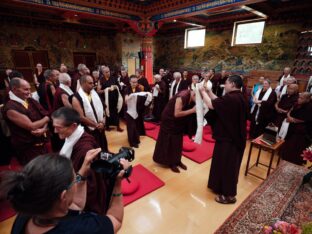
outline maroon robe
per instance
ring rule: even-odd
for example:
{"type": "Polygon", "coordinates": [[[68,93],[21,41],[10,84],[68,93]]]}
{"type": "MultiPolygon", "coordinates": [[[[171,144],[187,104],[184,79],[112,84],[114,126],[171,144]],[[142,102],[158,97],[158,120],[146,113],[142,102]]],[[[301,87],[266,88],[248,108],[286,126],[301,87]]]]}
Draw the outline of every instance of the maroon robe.
{"type": "MultiPolygon", "coordinates": [[[[54,111],[64,106],[62,99],[62,95],[64,94],[68,96],[68,97],[70,96],[66,91],[59,87],[57,87],[56,90],[54,97],[53,110],[54,111]]],[[[51,138],[51,142],[53,151],[56,152],[60,151],[65,141],[60,139],[57,133],[54,132],[54,129],[52,125],[50,128],[52,133],[51,138]]]]}
{"type": "Polygon", "coordinates": [[[212,90],[214,94],[217,94],[217,91],[221,77],[221,74],[217,73],[218,74],[214,74],[210,79],[210,80],[212,84],[212,90]]]}
{"type": "Polygon", "coordinates": [[[166,93],[167,89],[166,87],[166,83],[163,81],[159,81],[161,82],[156,82],[155,85],[158,84],[160,88],[159,92],[157,97],[154,97],[153,104],[154,105],[153,108],[152,114],[153,114],[155,121],[160,121],[161,116],[162,112],[165,107],[167,102],[166,99],[167,94],[166,93]]]}
{"type": "Polygon", "coordinates": [[[49,81],[45,81],[45,82],[39,84],[38,90],[37,90],[39,98],[39,101],[43,108],[47,111],[48,111],[49,115],[53,112],[54,95],[52,94],[51,86],[54,86],[55,90],[57,87],[56,85],[49,81]]]}
{"type": "Polygon", "coordinates": [[[56,90],[54,97],[53,110],[54,111],[64,106],[62,99],[62,95],[64,94],[68,96],[68,97],[70,96],[66,91],[59,87],[57,87],[56,90]]]}
{"type": "Polygon", "coordinates": [[[295,164],[302,165],[304,161],[301,155],[304,149],[306,149],[310,144],[309,136],[311,136],[312,112],[312,103],[311,101],[308,103],[306,103],[300,106],[301,105],[296,104],[290,114],[291,117],[304,121],[303,123],[290,123],[289,126],[285,141],[281,148],[280,153],[281,157],[285,160],[291,162],[295,164]]]}
{"type": "Polygon", "coordinates": [[[246,143],[247,103],[241,91],[232,91],[221,97],[212,100],[212,104],[217,117],[214,127],[213,138],[217,141],[214,148],[208,184],[208,187],[214,191],[215,193],[227,196],[236,196],[237,192],[237,185],[240,167],[246,143]]]}
{"type": "Polygon", "coordinates": [[[149,92],[151,89],[149,84],[146,78],[144,77],[142,77],[138,79],[138,84],[142,85],[144,87],[144,91],[147,92],[149,92]]]}
{"type": "Polygon", "coordinates": [[[181,158],[183,142],[183,135],[185,124],[187,120],[187,116],[183,117],[176,118],[174,115],[176,100],[177,98],[181,98],[182,100],[183,111],[190,109],[189,103],[190,101],[190,90],[180,92],[171,98],[163,111],[161,116],[161,120],[160,131],[157,139],[155,148],[153,156],[153,160],[158,163],[169,166],[177,166],[181,162],[181,158]]]}
{"type": "MultiPolygon", "coordinates": [[[[109,112],[110,116],[106,118],[106,126],[108,127],[111,125],[115,126],[119,126],[119,118],[117,106],[118,104],[118,96],[119,98],[118,90],[114,89],[116,90],[110,91],[108,92],[109,100],[109,112]]],[[[99,81],[101,85],[101,89],[104,90],[114,85],[118,86],[118,87],[120,91],[120,87],[117,79],[113,77],[111,77],[108,79],[107,80],[103,77],[102,76],[99,80],[99,81]]],[[[100,96],[100,97],[104,104],[105,102],[105,94],[104,94],[100,96]]]]}
{"type": "Polygon", "coordinates": [[[21,104],[13,100],[9,100],[6,104],[4,110],[4,116],[7,122],[11,132],[11,143],[14,150],[15,150],[18,161],[23,165],[27,164],[30,161],[37,156],[42,154],[49,153],[46,146],[46,142],[48,141],[47,137],[43,136],[38,137],[32,134],[31,134],[30,130],[25,129],[20,127],[10,120],[7,116],[7,111],[13,110],[25,115],[33,122],[40,120],[49,114],[43,108],[39,103],[31,98],[28,99],[28,110],[21,104]]]}
{"type": "MultiPolygon", "coordinates": [[[[298,94],[288,95],[289,94],[284,94],[281,98],[278,104],[278,107],[284,110],[285,110],[289,111],[294,105],[298,99],[298,94]]],[[[287,116],[287,113],[280,113],[276,111],[275,113],[275,117],[273,122],[280,130],[282,123],[287,116]]]]}
{"type": "MultiPolygon", "coordinates": [[[[263,101],[260,108],[257,121],[257,123],[255,119],[257,111],[259,107],[257,104],[251,114],[251,116],[250,137],[253,139],[263,134],[264,130],[268,124],[272,122],[274,119],[275,110],[275,106],[274,106],[277,100],[276,92],[273,89],[267,101],[263,101]]],[[[265,92],[260,92],[258,100],[262,100],[265,94],[265,92]]]]}
{"type": "MultiPolygon", "coordinates": [[[[100,130],[98,129],[90,130],[88,127],[88,126],[83,125],[86,131],[87,132],[93,136],[97,142],[100,147],[101,147],[102,151],[108,152],[108,148],[107,139],[105,134],[105,130],[104,129],[100,130]]],[[[85,114],[83,106],[83,101],[79,93],[75,93],[74,96],[75,97],[76,97],[79,102],[81,107],[83,109],[84,117],[85,115],[85,114]]],[[[97,118],[96,111],[95,113],[95,108],[92,101],[90,103],[94,113],[95,117],[96,118],[97,118]]]]}
{"type": "Polygon", "coordinates": [[[77,85],[79,78],[80,80],[81,75],[77,70],[71,77],[71,88],[74,93],[76,93],[77,85]]]}
{"type": "MultiPolygon", "coordinates": [[[[89,211],[104,215],[108,207],[107,199],[107,195],[109,183],[107,179],[104,178],[102,174],[98,173],[90,169],[89,171],[87,185],[87,194],[86,203],[84,211],[89,211]]],[[[86,154],[89,150],[94,149],[99,147],[93,136],[85,132],[84,132],[80,138],[74,146],[72,151],[71,158],[73,165],[75,171],[78,172],[82,165],[86,154]]]]}

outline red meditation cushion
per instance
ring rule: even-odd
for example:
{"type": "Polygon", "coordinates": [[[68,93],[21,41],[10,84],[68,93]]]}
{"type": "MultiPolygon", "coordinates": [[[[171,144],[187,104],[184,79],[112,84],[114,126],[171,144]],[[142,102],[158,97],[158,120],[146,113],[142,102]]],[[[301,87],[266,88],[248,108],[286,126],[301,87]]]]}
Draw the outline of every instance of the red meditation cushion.
{"type": "Polygon", "coordinates": [[[152,130],[156,128],[156,125],[152,123],[146,122],[144,124],[146,130],[152,130]]]}
{"type": "Polygon", "coordinates": [[[204,140],[211,143],[215,143],[215,140],[213,139],[211,134],[205,134],[203,137],[204,140]]]}
{"type": "Polygon", "coordinates": [[[186,141],[184,142],[183,143],[183,151],[187,152],[191,152],[195,150],[196,148],[196,147],[195,143],[194,143],[190,141],[186,141]]]}
{"type": "Polygon", "coordinates": [[[122,180],[122,194],[126,196],[126,195],[130,195],[134,193],[138,190],[140,186],[138,185],[140,185],[138,181],[137,181],[132,178],[130,178],[131,183],[127,183],[129,182],[126,180],[122,180]]]}
{"type": "Polygon", "coordinates": [[[210,126],[205,126],[203,129],[203,133],[206,134],[212,134],[212,130],[210,126]]]}

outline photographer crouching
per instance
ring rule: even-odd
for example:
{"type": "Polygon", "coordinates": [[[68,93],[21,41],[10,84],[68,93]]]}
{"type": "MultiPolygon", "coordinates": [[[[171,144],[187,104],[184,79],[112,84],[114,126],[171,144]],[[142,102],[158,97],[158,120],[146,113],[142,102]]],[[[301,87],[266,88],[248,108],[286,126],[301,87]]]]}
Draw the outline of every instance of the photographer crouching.
{"type": "MultiPolygon", "coordinates": [[[[21,172],[7,172],[2,178],[1,193],[5,194],[15,210],[19,213],[14,223],[11,233],[15,234],[28,233],[36,234],[37,233],[104,233],[115,233],[120,229],[123,217],[123,206],[121,192],[121,181],[126,170],[121,170],[115,179],[115,183],[113,188],[111,201],[106,216],[99,215],[92,212],[82,212],[86,203],[87,187],[86,177],[91,172],[90,167],[91,163],[98,155],[101,150],[101,148],[89,150],[86,154],[81,166],[76,175],[72,163],[68,158],[57,155],[42,155],[37,157],[28,163],[21,172]]],[[[120,163],[124,169],[128,169],[129,163],[124,159],[120,159],[120,163]]]]}

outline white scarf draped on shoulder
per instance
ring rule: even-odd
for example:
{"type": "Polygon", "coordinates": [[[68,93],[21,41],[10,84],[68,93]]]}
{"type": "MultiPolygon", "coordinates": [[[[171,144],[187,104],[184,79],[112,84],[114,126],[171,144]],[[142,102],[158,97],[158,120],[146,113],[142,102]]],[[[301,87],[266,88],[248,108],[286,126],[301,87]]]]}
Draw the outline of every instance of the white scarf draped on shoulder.
{"type": "MultiPolygon", "coordinates": [[[[96,117],[91,105],[91,104],[86,93],[80,88],[78,92],[83,102],[83,107],[86,117],[97,123],[102,122],[103,122],[104,118],[104,112],[102,103],[98,95],[95,90],[92,89],[90,93],[93,105],[96,113],[96,117]],[[96,118],[97,116],[97,120],[96,118]]],[[[89,126],[87,127],[91,130],[94,130],[94,128],[89,126]]]]}
{"type": "MultiPolygon", "coordinates": [[[[105,108],[106,116],[109,117],[110,117],[109,106],[109,93],[112,86],[108,87],[104,89],[105,105],[107,107],[105,108]]],[[[117,89],[118,93],[118,100],[117,107],[118,113],[120,112],[123,104],[123,99],[121,94],[120,93],[118,86],[115,85],[114,87],[117,89]]]]}
{"type": "Polygon", "coordinates": [[[84,132],[84,129],[80,124],[75,131],[67,138],[66,137],[65,142],[60,152],[60,155],[62,155],[69,159],[71,158],[72,151],[74,146],[78,141],[81,137],[84,132]]]}
{"type": "MultiPolygon", "coordinates": [[[[263,101],[267,101],[272,92],[273,91],[271,87],[266,91],[266,92],[261,100],[263,101]]],[[[261,104],[256,104],[254,103],[251,109],[251,112],[249,113],[253,113],[254,110],[256,105],[258,105],[257,113],[256,114],[255,119],[256,123],[258,118],[260,107],[261,109],[261,104]]],[[[258,90],[255,95],[256,100],[260,99],[259,98],[259,96],[263,88],[259,90],[258,90]]]]}

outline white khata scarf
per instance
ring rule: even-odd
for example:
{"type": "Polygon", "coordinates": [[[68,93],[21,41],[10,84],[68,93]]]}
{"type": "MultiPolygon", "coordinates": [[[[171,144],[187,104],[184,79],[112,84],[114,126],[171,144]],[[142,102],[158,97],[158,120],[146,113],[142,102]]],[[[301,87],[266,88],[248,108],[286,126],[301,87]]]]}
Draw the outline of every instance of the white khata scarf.
{"type": "Polygon", "coordinates": [[[280,80],[280,85],[283,86],[283,82],[285,78],[286,79],[290,77],[290,73],[286,78],[284,74],[280,80]]]}
{"type": "Polygon", "coordinates": [[[153,97],[151,93],[149,92],[140,92],[136,93],[133,93],[129,95],[127,102],[127,112],[133,119],[137,119],[138,115],[137,110],[137,97],[140,96],[147,96],[146,100],[144,104],[146,106],[148,106],[151,102],[153,97]]]}
{"type": "Polygon", "coordinates": [[[59,87],[64,90],[67,94],[71,96],[72,94],[73,96],[73,91],[67,86],[63,84],[60,84],[59,87]]]}
{"type": "Polygon", "coordinates": [[[202,84],[198,84],[193,90],[195,92],[196,98],[196,109],[197,125],[196,136],[195,134],[194,142],[198,144],[201,144],[202,142],[203,128],[205,124],[204,115],[205,110],[204,103],[199,90],[199,86],[202,86],[202,84]]]}
{"type": "Polygon", "coordinates": [[[176,87],[175,93],[173,93],[173,90],[176,83],[176,80],[173,81],[170,88],[170,94],[169,99],[171,99],[174,95],[178,93],[178,89],[182,79],[180,79],[180,80],[176,87]]]}
{"type": "MultiPolygon", "coordinates": [[[[110,87],[108,87],[104,89],[105,104],[106,108],[105,110],[107,118],[108,117],[110,117],[109,106],[109,95],[110,87]]],[[[118,86],[114,86],[117,88],[118,94],[118,100],[117,107],[118,113],[120,112],[123,104],[123,99],[120,93],[118,86]]]]}
{"type": "Polygon", "coordinates": [[[72,151],[74,146],[78,141],[84,132],[84,129],[80,124],[75,131],[68,137],[65,140],[65,142],[60,152],[60,155],[64,155],[66,158],[70,159],[71,157],[72,151]]]}
{"type": "Polygon", "coordinates": [[[282,124],[278,134],[279,137],[284,140],[287,134],[289,126],[290,123],[286,121],[288,119],[286,118],[285,118],[282,124]]]}
{"type": "Polygon", "coordinates": [[[158,97],[159,89],[158,91],[159,87],[159,84],[156,84],[153,89],[153,97],[158,97]]]}
{"type": "MultiPolygon", "coordinates": [[[[83,103],[83,107],[86,117],[97,123],[102,122],[103,122],[104,116],[104,112],[102,103],[98,95],[94,89],[92,89],[90,93],[92,101],[96,114],[98,121],[97,121],[93,110],[90,102],[86,93],[80,88],[78,92],[82,99],[83,103]]],[[[91,130],[94,130],[94,128],[89,126],[87,127],[91,130]]]]}
{"type": "MultiPolygon", "coordinates": [[[[249,113],[253,113],[254,110],[256,105],[258,105],[258,108],[255,118],[256,123],[258,118],[260,107],[261,109],[261,104],[256,104],[254,103],[251,109],[251,112],[249,113]]],[[[267,101],[272,91],[272,90],[271,86],[266,92],[263,97],[262,100],[263,101],[267,101]]],[[[258,101],[259,97],[259,96],[263,88],[259,90],[258,90],[255,95],[255,97],[258,101]]]]}

